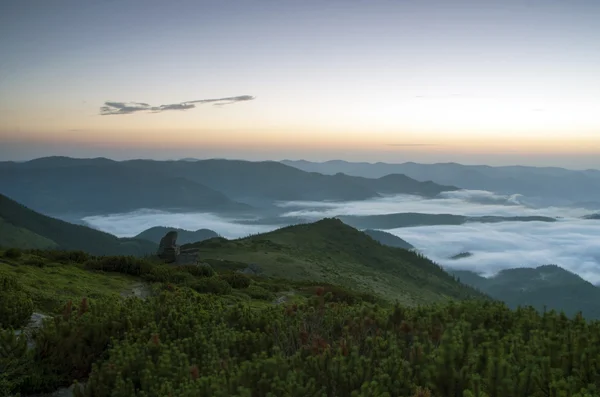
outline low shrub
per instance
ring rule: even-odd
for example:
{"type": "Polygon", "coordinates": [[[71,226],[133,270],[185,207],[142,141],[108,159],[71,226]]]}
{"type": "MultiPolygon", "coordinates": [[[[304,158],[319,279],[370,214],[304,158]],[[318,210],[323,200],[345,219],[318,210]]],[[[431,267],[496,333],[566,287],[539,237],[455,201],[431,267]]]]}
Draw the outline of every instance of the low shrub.
{"type": "Polygon", "coordinates": [[[97,270],[109,272],[116,272],[130,275],[139,276],[152,270],[153,265],[150,263],[141,259],[131,256],[106,256],[101,258],[90,259],[85,262],[85,267],[90,270],[97,270]]]}
{"type": "Polygon", "coordinates": [[[242,289],[250,287],[251,280],[249,277],[243,274],[235,272],[236,273],[225,273],[220,275],[221,279],[225,281],[233,288],[238,289],[242,289]]]}
{"type": "Polygon", "coordinates": [[[137,298],[119,299],[106,299],[95,301],[85,299],[75,304],[70,300],[63,309],[62,314],[55,316],[52,321],[47,321],[44,327],[39,329],[34,336],[36,345],[33,355],[37,367],[31,372],[35,374],[23,386],[22,393],[46,392],[69,385],[74,380],[85,378],[91,370],[92,364],[104,358],[111,343],[124,338],[127,333],[143,328],[153,316],[150,308],[137,298]]]}
{"type": "Polygon", "coordinates": [[[197,277],[212,277],[215,273],[214,269],[208,264],[204,263],[189,265],[183,265],[178,267],[178,268],[191,274],[197,277]]]}
{"type": "Polygon", "coordinates": [[[19,328],[27,324],[33,312],[33,303],[31,299],[14,277],[6,275],[0,274],[0,328],[19,328]]]}
{"type": "Polygon", "coordinates": [[[7,258],[12,259],[17,259],[21,257],[22,256],[22,252],[20,249],[16,248],[9,248],[4,252],[4,256],[7,258]]]}
{"type": "Polygon", "coordinates": [[[276,296],[273,292],[269,291],[261,286],[255,284],[251,284],[248,288],[244,290],[244,293],[254,299],[262,300],[267,301],[272,301],[276,296]]]}
{"type": "Polygon", "coordinates": [[[21,386],[29,376],[32,367],[31,358],[27,350],[27,337],[23,334],[17,335],[11,330],[4,330],[0,329],[0,396],[12,396],[19,392],[21,386]]]}
{"type": "Polygon", "coordinates": [[[41,268],[46,267],[47,263],[47,261],[42,258],[34,256],[28,259],[23,262],[24,265],[37,267],[41,268]]]}
{"type": "Polygon", "coordinates": [[[218,295],[222,295],[229,294],[232,290],[231,285],[224,280],[219,277],[211,277],[196,279],[190,286],[191,288],[200,293],[209,293],[218,295]]]}
{"type": "Polygon", "coordinates": [[[64,263],[75,263],[82,264],[94,257],[83,251],[76,251],[54,250],[47,250],[33,249],[28,251],[30,253],[36,256],[48,259],[55,262],[64,263]]]}

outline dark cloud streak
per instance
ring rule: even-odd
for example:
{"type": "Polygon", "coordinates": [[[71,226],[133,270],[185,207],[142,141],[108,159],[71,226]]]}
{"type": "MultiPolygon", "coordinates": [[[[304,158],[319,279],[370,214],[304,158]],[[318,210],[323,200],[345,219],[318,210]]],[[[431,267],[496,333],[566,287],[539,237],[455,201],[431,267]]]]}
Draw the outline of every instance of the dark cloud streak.
{"type": "Polygon", "coordinates": [[[157,113],[172,110],[186,110],[195,108],[197,104],[201,104],[212,103],[216,106],[222,106],[255,99],[255,96],[246,95],[214,99],[207,99],[187,101],[179,103],[156,106],[152,106],[146,103],[138,102],[125,102],[107,101],[100,109],[100,115],[117,115],[132,114],[138,112],[142,112],[157,113]]]}

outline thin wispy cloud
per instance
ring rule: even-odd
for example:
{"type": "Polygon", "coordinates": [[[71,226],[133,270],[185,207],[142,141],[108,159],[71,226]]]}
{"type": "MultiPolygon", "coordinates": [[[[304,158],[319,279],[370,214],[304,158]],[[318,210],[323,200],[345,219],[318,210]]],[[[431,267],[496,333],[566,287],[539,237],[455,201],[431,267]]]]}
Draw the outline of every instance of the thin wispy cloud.
{"type": "Polygon", "coordinates": [[[424,146],[437,146],[440,144],[421,143],[390,143],[392,144],[387,144],[387,146],[401,147],[405,147],[424,146]]]}
{"type": "Polygon", "coordinates": [[[221,106],[228,105],[240,102],[254,100],[255,96],[245,95],[240,96],[210,99],[204,99],[188,101],[174,104],[169,104],[157,106],[151,106],[150,104],[141,102],[127,102],[107,101],[100,109],[100,115],[120,115],[131,114],[140,112],[153,113],[158,113],[171,110],[186,110],[195,108],[197,104],[202,104],[211,103],[216,106],[221,106]]]}

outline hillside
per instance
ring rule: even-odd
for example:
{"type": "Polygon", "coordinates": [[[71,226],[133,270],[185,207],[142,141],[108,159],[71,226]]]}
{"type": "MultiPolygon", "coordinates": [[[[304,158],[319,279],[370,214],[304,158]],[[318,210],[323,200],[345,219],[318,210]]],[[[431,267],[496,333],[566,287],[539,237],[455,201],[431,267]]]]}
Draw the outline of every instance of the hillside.
{"type": "MultiPolygon", "coordinates": [[[[0,339],[0,396],[211,396],[215,397],[326,396],[557,396],[592,397],[600,371],[592,363],[600,354],[600,322],[589,322],[579,317],[570,320],[556,313],[540,314],[531,309],[512,311],[501,303],[483,299],[458,302],[454,301],[416,307],[389,304],[349,289],[313,282],[295,282],[214,270],[209,266],[171,266],[125,257],[94,258],[74,252],[41,251],[34,254],[0,250],[0,339]],[[498,381],[498,363],[502,363],[502,382],[498,381]]],[[[321,226],[323,235],[341,231],[332,223],[321,226]]],[[[280,233],[278,239],[290,237],[280,233]]]]}
{"type": "Polygon", "coordinates": [[[201,229],[194,231],[185,230],[185,229],[156,226],[148,229],[138,234],[133,238],[147,240],[159,244],[161,239],[170,231],[175,231],[178,233],[177,242],[178,245],[188,244],[205,240],[212,238],[219,237],[217,233],[209,229],[201,229]]]}
{"type": "Polygon", "coordinates": [[[557,222],[555,218],[539,216],[517,216],[513,217],[493,216],[489,216],[471,217],[462,215],[444,214],[412,213],[395,213],[393,214],[369,215],[345,215],[336,217],[346,223],[357,228],[382,229],[389,229],[405,227],[441,225],[461,225],[470,222],[488,223],[507,222],[557,222]]]}
{"type": "Polygon", "coordinates": [[[581,311],[586,318],[600,319],[600,289],[573,273],[554,265],[548,265],[535,268],[520,268],[503,270],[493,277],[485,278],[471,271],[459,270],[449,271],[460,278],[461,282],[468,284],[480,290],[494,298],[502,301],[512,308],[519,306],[532,306],[540,311],[553,309],[559,311],[564,311],[567,315],[572,316],[581,311]]]}
{"type": "Polygon", "coordinates": [[[367,235],[335,219],[325,219],[314,223],[285,227],[272,232],[235,240],[213,239],[180,247],[182,252],[197,253],[199,260],[217,263],[221,260],[239,264],[239,268],[244,268],[251,264],[256,265],[268,276],[297,280],[308,280],[331,283],[374,294],[389,300],[397,300],[408,305],[440,301],[451,298],[458,299],[482,295],[459,283],[439,266],[419,254],[403,249],[390,247],[379,243],[367,235]]]}
{"type": "Polygon", "coordinates": [[[375,240],[384,245],[398,248],[409,249],[413,249],[414,247],[413,245],[398,237],[390,233],[379,230],[367,229],[362,232],[368,235],[375,240]]]}
{"type": "Polygon", "coordinates": [[[58,248],[72,250],[82,250],[92,254],[127,255],[141,255],[152,254],[156,252],[156,245],[146,240],[128,239],[120,239],[112,235],[81,225],[76,225],[43,215],[28,208],[5,196],[0,194],[0,246],[23,248],[58,248]]]}
{"type": "Polygon", "coordinates": [[[15,226],[0,217],[0,247],[15,247],[29,249],[41,249],[56,248],[57,244],[50,239],[39,235],[24,228],[15,226]]]}

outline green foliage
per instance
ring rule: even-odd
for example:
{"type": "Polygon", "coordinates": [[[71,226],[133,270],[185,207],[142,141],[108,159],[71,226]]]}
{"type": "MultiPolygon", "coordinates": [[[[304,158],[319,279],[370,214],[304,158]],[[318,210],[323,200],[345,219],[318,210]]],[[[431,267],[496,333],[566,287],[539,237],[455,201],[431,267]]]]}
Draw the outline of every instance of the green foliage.
{"type": "Polygon", "coordinates": [[[244,290],[244,293],[248,295],[250,298],[260,300],[267,301],[271,301],[275,299],[275,294],[261,286],[256,284],[251,284],[248,288],[244,290]]]}
{"type": "Polygon", "coordinates": [[[600,323],[586,323],[582,318],[569,319],[554,312],[541,315],[530,309],[511,311],[501,304],[479,301],[414,308],[396,307],[385,309],[371,305],[350,305],[328,302],[321,289],[309,303],[253,308],[247,304],[228,305],[216,298],[207,301],[185,290],[164,293],[137,307],[150,320],[135,331],[115,339],[104,359],[92,365],[92,371],[85,388],[77,396],[269,396],[278,395],[301,396],[442,396],[453,397],[476,396],[574,396],[597,395],[596,386],[600,380],[600,323]]]}
{"type": "Polygon", "coordinates": [[[183,265],[179,267],[181,270],[186,271],[194,276],[199,277],[212,277],[215,273],[214,269],[208,264],[204,263],[189,265],[183,265]]]}
{"type": "Polygon", "coordinates": [[[71,259],[84,260],[79,254],[62,251],[24,251],[22,256],[16,260],[6,260],[0,261],[0,274],[18,281],[21,289],[32,302],[36,311],[44,313],[54,313],[60,310],[68,300],[79,300],[83,297],[98,298],[118,295],[127,290],[137,281],[130,276],[112,273],[91,272],[83,269],[83,265],[71,261],[71,259]],[[61,263],[54,260],[63,261],[61,263]]]}
{"type": "Polygon", "coordinates": [[[200,293],[214,294],[219,295],[223,295],[231,293],[232,289],[231,285],[227,282],[221,278],[217,276],[207,277],[198,279],[193,282],[190,286],[191,288],[200,293]]]}
{"type": "Polygon", "coordinates": [[[225,273],[220,275],[221,278],[229,284],[232,288],[241,289],[247,288],[250,286],[251,280],[248,276],[237,272],[231,273],[225,273]]]}
{"type": "Polygon", "coordinates": [[[130,256],[107,256],[98,258],[90,259],[85,262],[85,268],[92,270],[96,270],[110,272],[115,272],[137,276],[147,273],[150,269],[151,265],[147,262],[138,258],[130,256]]]}
{"type": "Polygon", "coordinates": [[[19,328],[25,325],[33,312],[33,303],[20,284],[14,277],[0,273],[0,328],[19,328]]]}
{"type": "Polygon", "coordinates": [[[10,248],[4,252],[4,256],[7,258],[12,259],[18,259],[22,254],[21,250],[17,248],[10,248]]]}
{"type": "Polygon", "coordinates": [[[44,258],[51,261],[65,264],[70,263],[75,263],[80,264],[84,263],[93,257],[89,254],[80,250],[46,250],[34,249],[28,251],[29,253],[39,257],[44,258]]]}
{"type": "Polygon", "coordinates": [[[35,359],[42,369],[40,376],[45,386],[52,382],[55,387],[85,376],[90,371],[93,363],[102,357],[113,338],[121,338],[135,326],[139,327],[145,321],[144,316],[148,312],[143,310],[139,300],[135,299],[122,300],[118,299],[106,299],[91,305],[88,300],[84,298],[77,305],[69,301],[65,307],[62,314],[54,317],[54,321],[49,322],[35,337],[36,344],[35,359]]]}
{"type": "Polygon", "coordinates": [[[27,351],[27,339],[23,334],[17,335],[11,330],[4,330],[0,329],[0,396],[9,396],[18,391],[19,387],[27,378],[31,368],[30,367],[31,361],[27,351]]]}
{"type": "MultiPolygon", "coordinates": [[[[530,308],[509,309],[502,304],[485,300],[443,303],[416,307],[381,305],[378,297],[332,284],[269,279],[227,272],[206,277],[205,272],[192,268],[157,264],[132,258],[92,258],[84,262],[89,274],[104,280],[108,276],[95,266],[159,281],[162,290],[144,300],[136,298],[123,299],[115,295],[70,301],[40,329],[33,333],[34,348],[28,353],[23,348],[25,339],[6,332],[0,334],[1,392],[29,394],[48,392],[68,385],[75,380],[86,381],[85,388],[76,392],[76,396],[275,396],[313,396],[498,397],[597,396],[600,378],[600,322],[587,322],[579,315],[571,319],[562,314],[551,311],[541,314],[530,308]],[[289,301],[272,304],[282,293],[289,301]],[[247,284],[246,288],[234,289],[230,283],[247,284]]],[[[19,284],[14,277],[4,277],[3,290],[19,290],[19,284]]],[[[27,272],[49,272],[59,268],[29,266],[27,272]]],[[[76,264],[64,264],[64,268],[75,272],[76,264]]]]}

